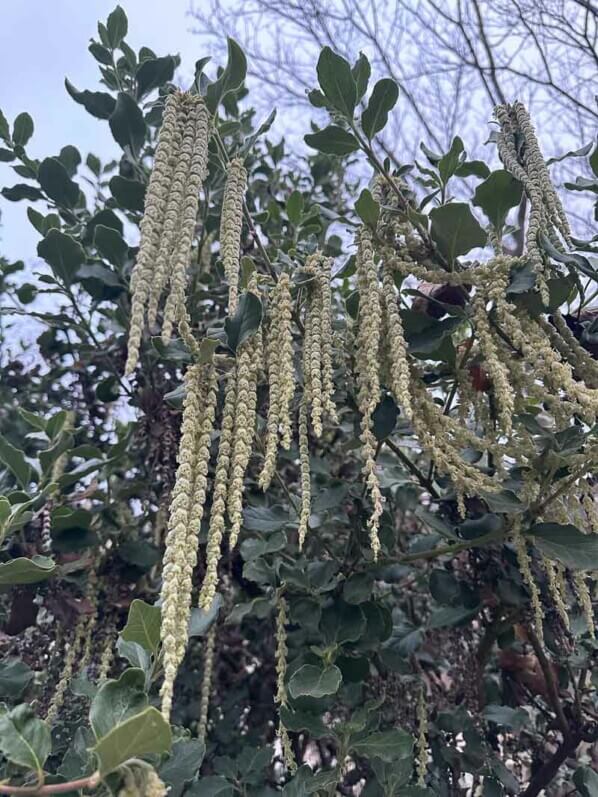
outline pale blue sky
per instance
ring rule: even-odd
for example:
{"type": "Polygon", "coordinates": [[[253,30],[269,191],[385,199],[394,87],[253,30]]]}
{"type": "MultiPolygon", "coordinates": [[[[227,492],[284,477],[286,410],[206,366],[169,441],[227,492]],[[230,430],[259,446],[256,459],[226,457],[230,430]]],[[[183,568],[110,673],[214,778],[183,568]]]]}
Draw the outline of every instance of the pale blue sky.
{"type": "MultiPolygon", "coordinates": [[[[90,37],[97,36],[97,20],[104,20],[118,2],[112,0],[3,0],[0,34],[0,106],[10,124],[20,111],[30,112],[35,124],[35,133],[27,149],[33,157],[40,157],[55,154],[67,143],[79,147],[83,157],[90,151],[106,158],[118,154],[119,149],[111,137],[107,123],[92,117],[69,97],[64,87],[64,78],[68,76],[78,89],[98,89],[99,72],[97,64],[87,49],[90,37]]],[[[179,52],[182,58],[182,74],[192,75],[194,61],[202,55],[200,41],[188,31],[190,22],[186,15],[189,0],[119,0],[129,19],[128,42],[136,49],[143,45],[151,47],[160,55],[179,52]]],[[[30,259],[34,257],[38,236],[26,218],[27,202],[11,203],[0,197],[1,218],[0,237],[0,253],[11,259],[30,259]]],[[[7,164],[0,163],[0,186],[22,181],[7,164]]]]}

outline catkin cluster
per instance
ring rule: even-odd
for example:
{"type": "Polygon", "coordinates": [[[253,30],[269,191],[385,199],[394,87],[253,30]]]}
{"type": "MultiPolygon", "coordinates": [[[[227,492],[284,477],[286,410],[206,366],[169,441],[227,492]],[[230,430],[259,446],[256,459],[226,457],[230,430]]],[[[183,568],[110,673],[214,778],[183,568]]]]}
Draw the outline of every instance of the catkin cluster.
{"type": "Polygon", "coordinates": [[[289,275],[283,272],[271,293],[270,310],[270,321],[267,334],[266,347],[266,355],[269,398],[265,455],[263,467],[259,477],[259,485],[264,491],[269,487],[276,469],[276,461],[279,445],[288,450],[291,444],[292,427],[291,422],[291,410],[295,387],[293,355],[293,341],[291,325],[292,303],[289,275]]]}
{"type": "Polygon", "coordinates": [[[199,740],[205,743],[207,733],[208,717],[213,674],[216,636],[216,626],[212,625],[206,637],[203,659],[203,666],[200,707],[197,735],[199,740]]]}
{"type": "Polygon", "coordinates": [[[136,366],[147,312],[147,322],[151,326],[155,325],[162,293],[167,292],[162,327],[162,338],[165,344],[170,340],[174,324],[178,323],[180,332],[193,350],[196,345],[190,331],[186,305],[186,274],[195,231],[199,199],[199,192],[207,170],[208,145],[210,133],[210,117],[205,103],[199,96],[177,91],[167,97],[152,171],[146,195],[144,214],[140,227],[141,233],[139,251],[131,279],[132,300],[127,362],[125,368],[126,375],[132,373],[136,366]]]}
{"type": "Polygon", "coordinates": [[[240,158],[234,158],[228,163],[220,224],[220,249],[224,272],[229,287],[228,306],[229,315],[234,315],[237,309],[239,288],[239,269],[243,214],[243,207],[247,178],[247,172],[240,158]]]}
{"type": "Polygon", "coordinates": [[[217,382],[214,364],[210,362],[190,366],[185,375],[185,397],[175,485],[172,492],[163,566],[161,635],[165,676],[161,691],[163,713],[166,719],[170,716],[173,687],[177,669],[184,655],[187,640],[193,571],[197,560],[198,538],[206,497],[211,438],[214,424],[217,390],[217,382]]]}

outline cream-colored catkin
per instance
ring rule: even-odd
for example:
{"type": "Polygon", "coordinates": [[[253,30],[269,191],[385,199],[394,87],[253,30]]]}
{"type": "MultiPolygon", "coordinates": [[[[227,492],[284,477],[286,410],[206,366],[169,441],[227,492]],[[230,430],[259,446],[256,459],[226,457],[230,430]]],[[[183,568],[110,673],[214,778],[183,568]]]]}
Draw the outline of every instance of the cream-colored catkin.
{"type": "Polygon", "coordinates": [[[389,386],[396,403],[401,409],[407,419],[411,419],[413,414],[410,390],[410,374],[408,356],[402,321],[397,301],[396,292],[392,270],[385,264],[383,269],[382,292],[382,307],[386,322],[387,333],[386,337],[390,359],[389,366],[389,386]]]}
{"type": "Polygon", "coordinates": [[[233,158],[228,165],[220,224],[220,251],[225,275],[229,288],[228,314],[233,315],[236,311],[238,302],[240,250],[243,218],[243,205],[247,179],[247,172],[240,158],[233,158]]]}
{"type": "Polygon", "coordinates": [[[224,406],[222,416],[221,428],[215,472],[212,502],[208,532],[206,555],[206,569],[199,597],[199,607],[205,610],[209,610],[215,597],[218,580],[218,566],[221,556],[222,541],[225,528],[225,518],[229,477],[235,420],[237,386],[236,367],[229,374],[225,389],[224,406]]]}
{"type": "Polygon", "coordinates": [[[333,399],[334,387],[333,368],[334,364],[333,351],[333,327],[331,282],[332,258],[321,257],[320,266],[317,277],[318,287],[320,294],[320,330],[321,350],[320,359],[322,375],[321,381],[323,410],[333,424],[338,422],[336,407],[333,399]]]}
{"type": "Polygon", "coordinates": [[[541,556],[542,565],[546,574],[549,593],[555,608],[567,631],[570,627],[570,621],[563,588],[563,579],[560,577],[558,564],[553,561],[544,555],[541,556]]]}
{"type": "MultiPolygon", "coordinates": [[[[199,192],[207,173],[208,155],[208,147],[210,135],[210,114],[202,98],[190,96],[189,101],[193,103],[189,116],[189,124],[192,125],[189,144],[191,153],[180,217],[179,228],[169,268],[170,288],[165,307],[162,334],[162,343],[167,344],[170,340],[174,323],[185,317],[187,273],[196,226],[199,203],[199,192]]],[[[185,131],[182,148],[187,146],[187,131],[185,131]]]]}
{"type": "Polygon", "coordinates": [[[517,519],[513,522],[511,538],[516,552],[519,569],[524,583],[530,593],[532,610],[533,610],[535,630],[539,641],[542,646],[544,645],[544,634],[543,627],[544,613],[541,601],[540,591],[533,575],[531,568],[531,561],[527,549],[527,543],[521,529],[521,521],[517,519]]]}
{"type": "Polygon", "coordinates": [[[125,368],[125,374],[131,374],[136,367],[144,324],[145,307],[151,291],[156,258],[159,250],[163,229],[166,206],[171,186],[177,143],[177,130],[179,126],[179,115],[182,109],[182,96],[180,92],[175,92],[167,97],[155,155],[154,163],[146,194],[144,212],[140,227],[141,232],[139,251],[131,279],[132,300],[127,362],[125,368]]]}
{"type": "Polygon", "coordinates": [[[81,649],[84,643],[87,626],[87,616],[82,614],[78,619],[72,640],[64,657],[61,673],[46,715],[46,721],[50,726],[55,722],[64,703],[66,692],[70,684],[73,674],[78,667],[81,649]]]}
{"type": "Polygon", "coordinates": [[[214,623],[208,632],[205,643],[204,651],[200,706],[197,735],[199,740],[205,744],[207,732],[210,698],[211,694],[214,665],[216,636],[216,627],[214,623]]]}
{"type": "Polygon", "coordinates": [[[427,733],[428,735],[428,720],[424,686],[422,685],[419,691],[417,709],[418,733],[416,745],[417,753],[417,782],[420,787],[424,787],[427,770],[428,752],[427,733]]]}
{"type": "Polygon", "coordinates": [[[301,506],[298,533],[298,541],[299,549],[302,550],[309,527],[309,522],[311,514],[311,479],[308,430],[308,417],[305,394],[301,400],[299,410],[298,434],[299,438],[300,474],[301,488],[301,506]]]}
{"type": "MultiPolygon", "coordinates": [[[[196,370],[199,381],[201,417],[196,427],[194,472],[192,497],[189,509],[189,519],[185,544],[185,555],[183,560],[179,588],[179,621],[182,627],[186,627],[189,622],[193,573],[197,563],[199,534],[207,497],[210,450],[214,426],[218,388],[216,368],[213,361],[198,366],[196,370]]],[[[181,634],[177,640],[177,657],[180,661],[184,656],[188,636],[181,634]]]]}
{"type": "Polygon", "coordinates": [[[184,572],[187,553],[187,540],[195,479],[196,450],[197,432],[202,420],[200,366],[191,365],[185,375],[185,395],[179,447],[177,458],[178,464],[174,487],[172,491],[163,565],[161,598],[162,604],[161,634],[164,671],[164,681],[161,689],[162,711],[165,719],[169,720],[172,702],[174,682],[180,660],[181,640],[187,640],[187,626],[181,624],[179,614],[181,603],[180,587],[184,572]]]}
{"type": "Polygon", "coordinates": [[[288,700],[286,684],[287,662],[288,651],[286,626],[288,621],[288,607],[284,597],[279,595],[277,601],[276,634],[276,647],[275,656],[276,662],[277,686],[274,700],[278,707],[279,719],[278,732],[284,764],[290,772],[294,772],[298,769],[288,732],[280,715],[280,708],[286,706],[288,700]]]}
{"type": "Polygon", "coordinates": [[[584,617],[591,639],[596,641],[595,620],[591,595],[586,579],[586,573],[579,571],[575,571],[572,576],[573,586],[576,596],[584,617]]]}
{"type": "Polygon", "coordinates": [[[99,660],[97,674],[97,682],[102,683],[108,678],[114,659],[114,629],[110,626],[107,630],[99,660]]]}
{"type": "Polygon", "coordinates": [[[264,491],[268,488],[274,475],[279,444],[288,450],[291,442],[291,407],[295,389],[294,380],[293,345],[291,324],[292,304],[290,289],[290,280],[288,274],[283,273],[272,291],[270,321],[266,343],[267,369],[269,388],[269,401],[266,431],[266,442],[264,462],[259,478],[259,485],[264,491]]]}
{"type": "Polygon", "coordinates": [[[314,435],[320,438],[323,430],[323,415],[322,366],[321,356],[322,352],[322,297],[319,284],[318,275],[320,256],[317,252],[307,259],[305,269],[313,274],[313,279],[308,285],[308,289],[304,322],[304,347],[303,356],[304,390],[314,435]]]}
{"type": "Polygon", "coordinates": [[[362,444],[363,472],[372,504],[372,510],[368,523],[370,542],[375,561],[378,556],[380,548],[379,535],[379,523],[383,510],[383,501],[376,468],[376,453],[377,443],[372,429],[373,423],[372,417],[380,396],[380,384],[378,355],[380,348],[382,318],[380,292],[377,269],[374,258],[373,234],[369,228],[362,226],[358,234],[357,269],[357,280],[359,291],[358,329],[356,338],[357,400],[359,410],[361,414],[361,432],[360,439],[362,444]]]}
{"type": "MultiPolygon", "coordinates": [[[[69,455],[67,451],[65,451],[57,457],[53,464],[50,478],[51,482],[58,482],[58,481],[64,473],[69,460],[69,455]]],[[[67,412],[62,429],[62,434],[70,434],[73,430],[76,418],[76,413],[71,410],[67,412]]]]}
{"type": "Polygon", "coordinates": [[[249,339],[242,343],[237,352],[236,372],[237,387],[234,430],[227,501],[227,511],[230,524],[229,546],[231,550],[236,546],[242,523],[242,512],[245,476],[251,455],[256,429],[257,407],[257,388],[258,378],[263,358],[262,332],[260,327],[249,339]]]}

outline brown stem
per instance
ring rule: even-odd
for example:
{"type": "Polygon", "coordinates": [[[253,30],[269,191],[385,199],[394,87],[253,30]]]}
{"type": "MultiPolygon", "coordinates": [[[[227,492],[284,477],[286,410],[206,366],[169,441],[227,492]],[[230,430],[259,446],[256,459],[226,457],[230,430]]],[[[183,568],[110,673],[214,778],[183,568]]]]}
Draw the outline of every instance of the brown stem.
{"type": "Polygon", "coordinates": [[[546,762],[542,766],[536,773],[531,780],[527,788],[520,797],[537,797],[550,783],[556,775],[560,767],[564,762],[575,750],[581,739],[578,734],[574,734],[566,736],[551,758],[546,762]]]}
{"type": "Polygon", "coordinates": [[[555,713],[557,718],[558,724],[563,734],[565,741],[571,734],[571,730],[565,715],[559,695],[558,688],[553,669],[539,640],[535,632],[531,627],[527,627],[527,633],[543,673],[547,687],[548,697],[551,707],[555,713]]]}
{"type": "Polygon", "coordinates": [[[28,795],[28,796],[56,794],[69,792],[87,788],[95,788],[101,780],[99,772],[95,771],[91,776],[63,783],[40,785],[30,787],[18,786],[12,786],[9,784],[0,784],[0,794],[14,795],[28,795]]]}

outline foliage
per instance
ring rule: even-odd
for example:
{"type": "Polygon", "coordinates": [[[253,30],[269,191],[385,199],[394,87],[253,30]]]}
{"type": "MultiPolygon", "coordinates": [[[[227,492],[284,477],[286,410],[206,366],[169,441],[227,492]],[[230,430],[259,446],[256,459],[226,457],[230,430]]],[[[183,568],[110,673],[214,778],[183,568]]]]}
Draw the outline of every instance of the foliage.
{"type": "MultiPolygon", "coordinates": [[[[584,796],[597,789],[591,768],[558,768],[597,739],[592,571],[598,569],[595,461],[595,244],[568,235],[549,181],[541,187],[550,212],[537,209],[537,188],[518,160],[499,169],[468,159],[460,137],[442,154],[422,147],[428,163],[392,168],[374,142],[398,102],[398,86],[384,75],[370,87],[370,67],[364,54],[353,65],[329,48],[322,49],[310,102],[330,113],[330,124],[305,133],[309,153],[300,159],[267,137],[274,115],[259,124],[247,100],[245,54],[229,39],[227,64],[207,78],[207,59],[198,60],[191,93],[202,95],[213,119],[204,186],[187,269],[187,321],[169,342],[144,329],[138,366],[129,380],[123,376],[131,312],[130,281],[166,97],[173,93],[178,57],[129,47],[127,15],[117,6],[88,47],[101,72],[101,91],[65,87],[75,103],[110,127],[117,156],[108,164],[70,144],[39,162],[26,153],[35,122],[24,112],[10,123],[0,114],[1,156],[24,182],[1,189],[5,201],[28,201],[27,216],[39,236],[36,282],[25,281],[23,263],[1,262],[3,312],[0,423],[0,576],[4,658],[0,666],[2,778],[38,793],[83,789],[187,795],[450,795],[472,787],[487,795],[537,793],[562,779],[584,796]],[[228,383],[255,359],[256,435],[248,437],[240,542],[218,562],[217,598],[197,604],[205,574],[212,491],[199,529],[199,562],[188,570],[193,608],[179,629],[186,644],[175,687],[171,723],[156,708],[165,674],[166,616],[161,569],[178,453],[195,373],[215,374],[216,417],[223,415],[228,383]],[[299,418],[300,438],[278,453],[274,477],[266,491],[260,478],[272,417],[272,361],[259,373],[260,342],[273,327],[274,292],[289,276],[292,371],[299,385],[289,404],[299,418]],[[247,171],[240,250],[235,253],[240,292],[235,312],[227,315],[230,274],[220,228],[229,160],[239,158],[247,171]],[[522,257],[510,259],[511,218],[524,198],[543,223],[522,257]],[[387,324],[400,332],[377,349],[353,344],[372,339],[370,298],[381,300],[387,324]],[[535,353],[538,368],[518,385],[510,413],[503,412],[510,395],[499,378],[535,353]],[[9,337],[32,320],[42,325],[34,358],[18,352],[9,337]],[[368,187],[352,182],[350,164],[357,157],[370,164],[374,175],[368,187]],[[367,277],[394,258],[400,261],[381,291],[367,277]],[[470,177],[477,182],[468,202],[454,201],[454,185],[470,177]],[[317,434],[315,382],[320,378],[324,405],[317,434]],[[333,375],[333,407],[325,405],[327,372],[333,375]],[[537,337],[520,339],[515,320],[537,337]],[[408,370],[393,374],[401,357],[408,370]]],[[[214,483],[225,426],[208,426],[206,481],[214,483]]],[[[596,148],[588,159],[596,177],[569,185],[595,200],[598,160],[596,148]]],[[[283,350],[283,325],[266,354],[283,350]]]]}

